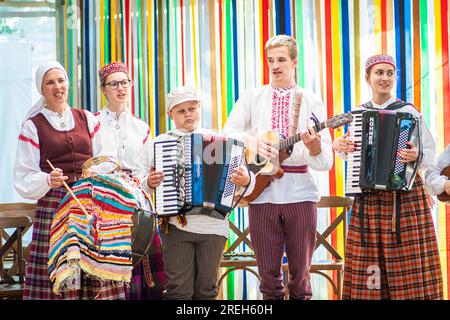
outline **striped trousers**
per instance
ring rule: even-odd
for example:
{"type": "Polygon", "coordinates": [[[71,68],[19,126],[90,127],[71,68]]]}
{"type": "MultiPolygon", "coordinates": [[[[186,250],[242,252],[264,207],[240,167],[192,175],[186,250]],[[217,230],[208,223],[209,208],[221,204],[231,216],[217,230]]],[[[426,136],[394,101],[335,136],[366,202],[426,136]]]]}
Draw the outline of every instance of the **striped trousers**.
{"type": "Polygon", "coordinates": [[[164,269],[166,277],[166,291],[163,298],[170,300],[212,300],[216,299],[218,292],[218,272],[225,245],[227,239],[223,236],[212,234],[198,234],[181,230],[169,223],[169,231],[166,235],[163,231],[161,234],[163,259],[164,259],[164,269]]]}
{"type": "Polygon", "coordinates": [[[261,278],[260,289],[264,300],[279,299],[284,299],[285,289],[282,279],[282,260],[284,251],[286,251],[290,276],[288,284],[290,299],[300,299],[304,300],[311,299],[312,295],[309,272],[316,239],[315,235],[317,224],[317,208],[315,202],[301,202],[285,204],[251,204],[249,208],[249,218],[250,234],[258,265],[258,270],[261,278]]]}

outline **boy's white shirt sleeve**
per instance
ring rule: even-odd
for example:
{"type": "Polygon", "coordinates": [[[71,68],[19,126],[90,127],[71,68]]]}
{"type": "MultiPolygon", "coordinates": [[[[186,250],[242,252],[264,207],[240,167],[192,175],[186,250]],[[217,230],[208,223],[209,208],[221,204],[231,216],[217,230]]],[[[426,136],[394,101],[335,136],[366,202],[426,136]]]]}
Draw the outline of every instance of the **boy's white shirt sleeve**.
{"type": "Polygon", "coordinates": [[[440,175],[443,169],[450,165],[450,144],[438,158],[435,163],[429,166],[425,173],[425,183],[431,195],[439,195],[443,193],[445,184],[448,180],[447,176],[440,175]]]}
{"type": "Polygon", "coordinates": [[[32,121],[28,120],[24,125],[20,133],[17,149],[14,170],[14,187],[21,196],[28,199],[36,200],[42,198],[51,188],[48,184],[48,178],[49,174],[40,170],[40,157],[39,140],[36,127],[32,121]]]}

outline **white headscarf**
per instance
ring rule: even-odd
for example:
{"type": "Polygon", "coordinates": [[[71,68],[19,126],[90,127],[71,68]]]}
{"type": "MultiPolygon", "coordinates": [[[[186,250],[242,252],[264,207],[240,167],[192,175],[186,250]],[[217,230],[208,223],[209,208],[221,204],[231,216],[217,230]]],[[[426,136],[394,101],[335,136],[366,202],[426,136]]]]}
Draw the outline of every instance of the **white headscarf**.
{"type": "Polygon", "coordinates": [[[35,81],[37,89],[40,94],[41,94],[41,98],[32,106],[25,117],[24,122],[23,120],[22,127],[26,121],[41,111],[45,104],[45,99],[42,95],[42,82],[45,75],[49,70],[54,69],[59,69],[63,72],[69,87],[69,83],[68,76],[63,66],[59,62],[55,61],[48,61],[37,68],[35,81]]]}

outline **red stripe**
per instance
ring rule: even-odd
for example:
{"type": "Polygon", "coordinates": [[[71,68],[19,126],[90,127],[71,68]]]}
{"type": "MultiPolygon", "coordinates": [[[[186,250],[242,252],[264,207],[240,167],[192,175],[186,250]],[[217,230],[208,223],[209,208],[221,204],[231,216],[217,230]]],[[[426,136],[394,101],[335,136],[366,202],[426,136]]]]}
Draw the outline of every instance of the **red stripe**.
{"type": "MultiPolygon", "coordinates": [[[[261,44],[263,53],[263,57],[265,57],[266,56],[265,51],[265,44],[268,40],[269,36],[268,32],[268,18],[269,20],[268,14],[269,10],[268,9],[268,0],[263,0],[262,3],[262,25],[263,31],[262,29],[263,40],[261,44]]],[[[267,63],[264,63],[263,76],[263,84],[268,84],[270,79],[269,78],[269,69],[267,63]]]]}
{"type": "Polygon", "coordinates": [[[19,135],[19,140],[21,140],[25,142],[31,143],[35,148],[40,149],[40,148],[39,144],[34,141],[30,138],[27,137],[23,135],[19,135]]]}
{"type": "Polygon", "coordinates": [[[382,42],[382,53],[388,54],[387,53],[387,12],[386,5],[387,7],[386,0],[381,0],[381,22],[382,42]]]}
{"type": "Polygon", "coordinates": [[[94,129],[94,130],[90,135],[91,139],[93,139],[95,135],[98,131],[100,128],[100,122],[98,122],[94,129]]]}
{"type": "Polygon", "coordinates": [[[144,140],[143,139],[143,144],[145,144],[148,139],[148,138],[150,135],[150,129],[148,129],[147,134],[144,140]]]}
{"type": "MultiPolygon", "coordinates": [[[[443,79],[443,97],[444,115],[444,119],[450,119],[450,86],[449,45],[449,19],[447,14],[448,12],[448,0],[441,0],[441,11],[442,15],[441,19],[442,41],[442,57],[443,79]]],[[[450,142],[450,121],[444,121],[444,145],[448,145],[450,142]]]]}
{"type": "MultiPolygon", "coordinates": [[[[450,119],[450,108],[448,107],[450,104],[450,88],[449,43],[449,34],[448,30],[449,26],[448,14],[448,0],[441,0],[441,19],[442,41],[442,62],[443,74],[442,72],[443,80],[443,93],[444,119],[450,119]]],[[[447,247],[449,246],[450,232],[450,206],[445,206],[447,220],[446,223],[446,229],[447,247]]],[[[450,142],[450,121],[446,120],[448,121],[444,121],[444,145],[448,145],[450,142]]],[[[450,296],[450,277],[447,277],[447,291],[450,296]]],[[[447,271],[449,271],[450,261],[450,254],[447,254],[447,271]]]]}
{"type": "MultiPolygon", "coordinates": [[[[325,32],[326,62],[326,70],[327,76],[326,91],[326,101],[328,117],[332,116],[334,112],[333,109],[333,73],[332,40],[332,23],[331,1],[325,1],[325,32]]],[[[331,195],[336,195],[336,170],[334,161],[332,167],[329,173],[329,187],[331,195]]],[[[330,219],[335,219],[336,215],[336,210],[330,208],[330,219]]],[[[335,245],[337,241],[336,233],[331,234],[331,242],[335,245]]],[[[334,138],[334,132],[332,129],[331,134],[332,141],[334,138]]]]}

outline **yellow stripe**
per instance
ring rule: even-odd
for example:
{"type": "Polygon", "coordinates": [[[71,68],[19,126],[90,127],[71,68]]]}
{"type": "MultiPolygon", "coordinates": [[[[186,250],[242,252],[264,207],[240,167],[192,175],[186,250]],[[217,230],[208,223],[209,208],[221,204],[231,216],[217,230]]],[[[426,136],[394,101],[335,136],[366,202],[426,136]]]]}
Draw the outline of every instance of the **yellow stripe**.
{"type": "MultiPolygon", "coordinates": [[[[191,21],[192,29],[191,29],[193,40],[192,39],[193,55],[193,64],[194,80],[195,86],[198,91],[199,88],[198,78],[197,59],[197,49],[196,24],[195,10],[194,10],[196,7],[195,0],[191,0],[191,21]]],[[[190,44],[185,44],[185,46],[190,44]]]]}
{"type": "MultiPolygon", "coordinates": [[[[334,114],[339,114],[343,113],[342,81],[342,63],[341,50],[342,46],[340,36],[341,34],[338,29],[334,28],[332,30],[333,74],[334,85],[333,92],[333,107],[334,114]]],[[[344,162],[340,159],[336,159],[335,167],[336,181],[336,195],[344,195],[344,162]]],[[[337,250],[340,254],[344,255],[344,230],[342,225],[337,228],[337,250]]],[[[332,14],[331,26],[341,26],[340,14],[332,14]]],[[[340,12],[340,0],[332,0],[331,5],[331,12],[340,12]]]]}
{"type": "Polygon", "coordinates": [[[221,68],[221,84],[222,102],[221,106],[222,118],[221,116],[222,121],[221,126],[225,124],[227,116],[226,102],[226,92],[227,94],[226,85],[226,74],[225,76],[226,68],[226,30],[225,26],[226,24],[225,17],[226,15],[224,11],[225,7],[225,1],[226,0],[222,1],[222,9],[223,15],[222,24],[220,27],[222,31],[222,44],[221,61],[222,59],[221,68]]]}
{"type": "Polygon", "coordinates": [[[156,130],[156,112],[157,106],[155,106],[154,95],[154,70],[153,66],[154,56],[153,44],[154,38],[153,14],[154,10],[152,0],[147,0],[147,8],[148,12],[147,21],[147,30],[148,38],[147,36],[148,56],[148,73],[149,77],[148,80],[149,114],[149,123],[153,133],[152,137],[156,136],[155,128],[156,130]]]}
{"type": "Polygon", "coordinates": [[[116,17],[115,19],[116,11],[116,2],[117,1],[113,0],[111,2],[110,15],[109,20],[110,18],[111,32],[111,36],[110,34],[111,40],[111,61],[115,61],[117,60],[116,37],[117,37],[116,32],[116,17]]]}
{"type": "Polygon", "coordinates": [[[381,19],[381,0],[374,0],[374,29],[376,45],[376,53],[380,52],[381,54],[382,46],[382,40],[381,19]]]}
{"type": "Polygon", "coordinates": [[[361,103],[361,96],[360,92],[361,90],[360,77],[357,75],[360,75],[362,71],[361,69],[360,58],[360,16],[359,11],[360,9],[358,0],[354,2],[353,20],[354,19],[354,66],[355,82],[355,100],[353,103],[357,104],[361,103]]]}

